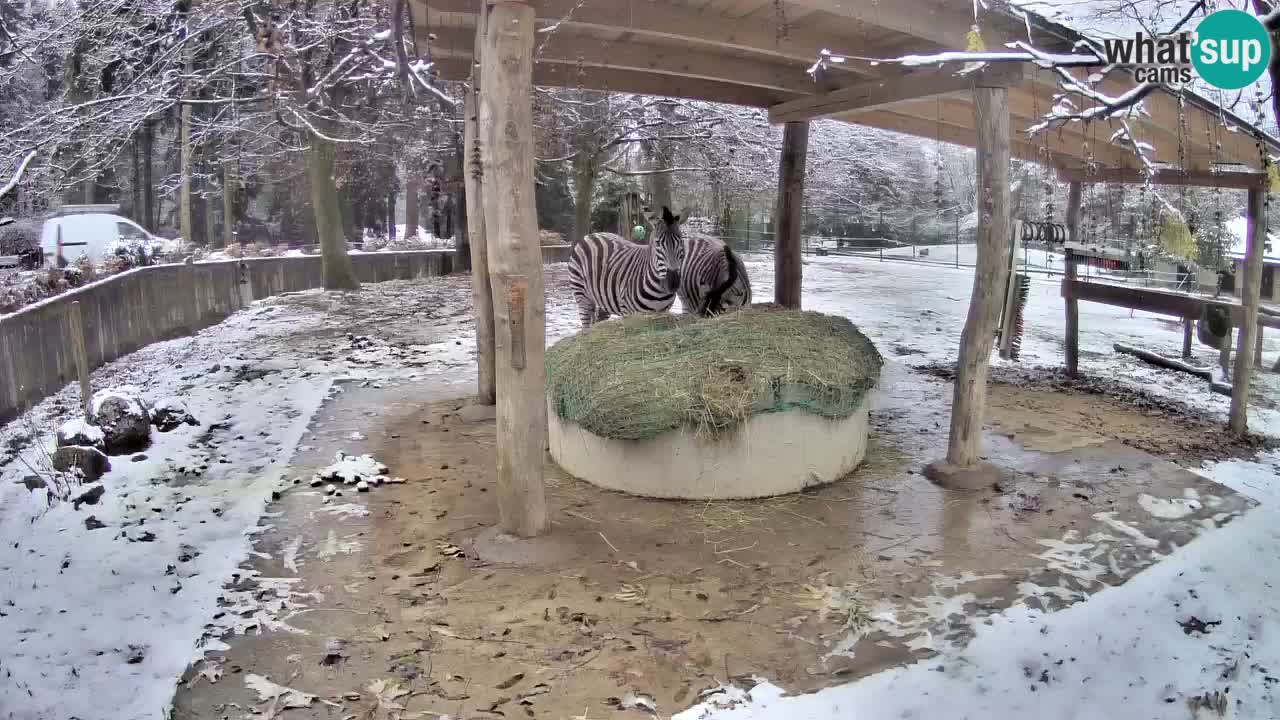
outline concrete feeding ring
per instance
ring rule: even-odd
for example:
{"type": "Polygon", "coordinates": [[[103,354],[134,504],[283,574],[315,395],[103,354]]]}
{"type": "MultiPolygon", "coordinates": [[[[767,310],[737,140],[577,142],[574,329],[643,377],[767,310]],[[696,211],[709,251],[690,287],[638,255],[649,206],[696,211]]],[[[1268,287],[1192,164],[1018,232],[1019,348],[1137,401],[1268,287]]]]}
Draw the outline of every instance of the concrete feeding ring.
{"type": "Polygon", "coordinates": [[[717,438],[700,439],[694,431],[682,427],[649,440],[623,440],[601,437],[559,417],[552,409],[547,413],[551,455],[567,473],[599,487],[645,497],[706,500],[749,499],[787,494],[833,482],[852,472],[864,459],[867,450],[869,402],[864,398],[851,416],[833,420],[797,410],[750,416],[736,431],[717,438]]]}
{"type": "Polygon", "coordinates": [[[640,496],[671,499],[749,499],[782,495],[834,482],[856,469],[866,457],[869,426],[869,392],[878,380],[882,360],[872,344],[846,319],[767,306],[754,307],[703,321],[683,316],[636,316],[605,323],[557,344],[548,354],[548,433],[551,456],[567,473],[596,486],[640,496]]]}

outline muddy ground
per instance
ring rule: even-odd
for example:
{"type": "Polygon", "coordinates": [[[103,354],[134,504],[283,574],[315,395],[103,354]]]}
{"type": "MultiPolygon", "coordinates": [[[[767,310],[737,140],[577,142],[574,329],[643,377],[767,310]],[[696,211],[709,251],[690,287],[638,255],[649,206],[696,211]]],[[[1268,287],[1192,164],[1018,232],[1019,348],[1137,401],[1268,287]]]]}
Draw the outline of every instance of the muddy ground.
{"type": "MultiPolygon", "coordinates": [[[[1061,368],[1002,366],[992,367],[988,398],[988,423],[1015,435],[1027,448],[1050,452],[1066,449],[1074,442],[1095,442],[1100,438],[1112,439],[1193,469],[1205,462],[1257,456],[1259,452],[1280,446],[1280,440],[1256,434],[1240,436],[1229,431],[1220,418],[1202,408],[1148,393],[1120,381],[1096,376],[1069,378],[1061,368]],[[1066,433],[1051,433],[1049,427],[1066,433]]],[[[917,368],[918,373],[948,381],[954,380],[954,364],[930,364],[917,368]]],[[[1260,398],[1253,398],[1250,405],[1260,405],[1260,398]]],[[[1190,377],[1188,383],[1203,383],[1190,377]]]]}
{"type": "MultiPolygon", "coordinates": [[[[771,500],[709,503],[648,500],[596,489],[546,464],[551,534],[531,542],[498,536],[492,465],[495,428],[488,410],[441,398],[439,385],[389,382],[380,387],[349,384],[323,407],[293,466],[300,479],[330,460],[335,449],[372,453],[408,482],[330,499],[303,484],[275,505],[239,588],[266,600],[272,611],[252,614],[250,631],[191,671],[177,697],[175,718],[270,717],[273,705],[248,686],[251,675],[318,696],[283,718],[387,717],[396,704],[410,717],[600,718],[651,701],[663,717],[691,705],[705,689],[760,674],[796,692],[843,682],[965,641],[982,618],[1017,603],[1056,609],[1123,581],[1205,530],[1227,522],[1250,504],[1231,491],[1120,442],[1125,437],[1173,437],[1182,419],[1138,412],[1102,395],[1078,401],[1044,389],[1019,387],[1015,397],[996,385],[990,416],[998,430],[985,440],[995,461],[1016,471],[1009,482],[975,493],[944,492],[921,478],[919,467],[939,446],[928,419],[900,409],[912,396],[878,404],[867,463],[844,481],[810,492],[771,500]]],[[[913,383],[935,403],[950,389],[940,382],[913,383]]]]}

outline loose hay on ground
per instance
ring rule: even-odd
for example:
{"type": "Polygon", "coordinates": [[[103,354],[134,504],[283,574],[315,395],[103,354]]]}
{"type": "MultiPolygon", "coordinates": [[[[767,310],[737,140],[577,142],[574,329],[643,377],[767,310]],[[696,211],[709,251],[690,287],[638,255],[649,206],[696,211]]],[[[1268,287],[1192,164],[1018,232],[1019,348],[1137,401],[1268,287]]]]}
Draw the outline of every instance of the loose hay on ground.
{"type": "Polygon", "coordinates": [[[641,441],[684,426],[713,435],[732,428],[753,414],[799,409],[827,418],[849,418],[878,379],[883,360],[870,341],[845,318],[758,305],[707,320],[687,315],[637,315],[601,324],[556,344],[547,354],[548,394],[554,413],[598,436],[641,441]]]}

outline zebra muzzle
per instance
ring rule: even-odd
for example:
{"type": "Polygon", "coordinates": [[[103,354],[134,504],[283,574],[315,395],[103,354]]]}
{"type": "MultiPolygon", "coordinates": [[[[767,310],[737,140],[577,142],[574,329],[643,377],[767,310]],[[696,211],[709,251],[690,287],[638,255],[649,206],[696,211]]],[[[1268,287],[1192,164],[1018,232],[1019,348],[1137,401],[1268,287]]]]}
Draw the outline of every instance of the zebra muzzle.
{"type": "Polygon", "coordinates": [[[668,291],[674,291],[678,289],[680,281],[680,276],[678,271],[667,271],[665,275],[665,280],[668,291]]]}

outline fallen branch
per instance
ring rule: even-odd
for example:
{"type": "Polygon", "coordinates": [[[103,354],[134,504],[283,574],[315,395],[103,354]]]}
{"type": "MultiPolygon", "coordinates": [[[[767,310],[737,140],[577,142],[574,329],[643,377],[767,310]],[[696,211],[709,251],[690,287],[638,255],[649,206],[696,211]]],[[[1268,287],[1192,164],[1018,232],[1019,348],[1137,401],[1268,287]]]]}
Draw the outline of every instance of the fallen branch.
{"type": "Polygon", "coordinates": [[[1176,359],[1167,357],[1120,343],[1116,343],[1112,345],[1116,352],[1131,355],[1151,364],[1168,369],[1190,374],[1210,382],[1211,391],[1218,394],[1228,396],[1232,396],[1232,385],[1214,379],[1212,368],[1194,366],[1176,359]]]}
{"type": "Polygon", "coordinates": [[[1165,368],[1190,374],[1205,380],[1213,382],[1213,374],[1211,369],[1191,365],[1180,360],[1167,357],[1120,343],[1116,343],[1112,346],[1116,352],[1131,355],[1151,364],[1165,368]]]}

